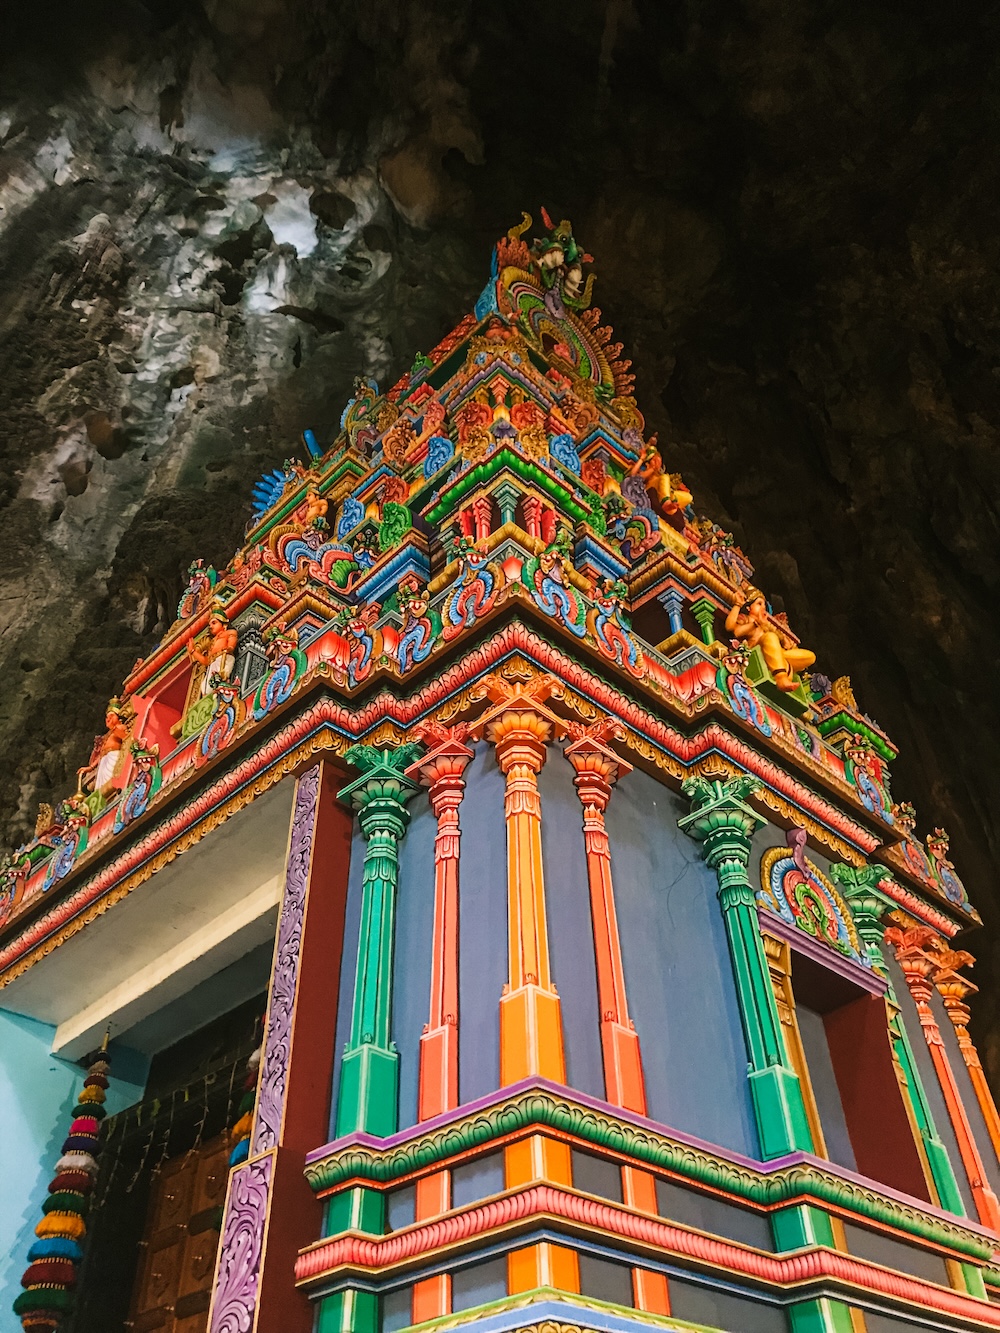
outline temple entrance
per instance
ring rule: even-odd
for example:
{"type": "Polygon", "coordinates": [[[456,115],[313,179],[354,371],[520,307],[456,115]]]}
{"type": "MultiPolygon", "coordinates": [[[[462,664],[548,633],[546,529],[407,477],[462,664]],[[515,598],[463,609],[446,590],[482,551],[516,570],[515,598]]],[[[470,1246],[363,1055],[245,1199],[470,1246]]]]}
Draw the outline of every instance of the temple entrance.
{"type": "Polygon", "coordinates": [[[205,1333],[228,1173],[228,1141],[225,1132],[200,1149],[192,1149],[166,1161],[153,1184],[143,1239],[140,1244],[141,1256],[129,1322],[136,1333],[161,1330],[165,1333],[205,1333]]]}
{"type": "MultiPolygon", "coordinates": [[[[259,1045],[266,997],[260,993],[153,1056],[143,1101],[105,1121],[100,1162],[75,1308],[65,1326],[68,1333],[205,1333],[228,1175],[229,1131],[238,1118],[249,1055],[259,1045]]],[[[238,973],[234,967],[219,975],[221,982],[235,989],[238,973]]],[[[259,951],[266,976],[271,946],[259,951]]],[[[255,962],[249,954],[242,966],[255,962]]]]}

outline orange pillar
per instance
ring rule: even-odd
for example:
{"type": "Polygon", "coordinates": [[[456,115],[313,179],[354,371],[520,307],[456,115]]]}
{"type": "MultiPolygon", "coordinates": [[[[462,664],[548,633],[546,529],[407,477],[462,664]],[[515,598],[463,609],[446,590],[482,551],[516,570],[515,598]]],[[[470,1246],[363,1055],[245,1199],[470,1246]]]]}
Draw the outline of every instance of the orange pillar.
{"type": "Polygon", "coordinates": [[[976,960],[968,951],[955,951],[944,949],[935,955],[936,968],[933,974],[933,981],[942,997],[944,1005],[955,1030],[961,1054],[968,1070],[975,1094],[983,1116],[994,1152],[1000,1157],[1000,1115],[985,1076],[976,1047],[968,1031],[970,1012],[965,998],[979,989],[972,982],[958,973],[959,968],[971,965],[976,960]]]}
{"type": "Polygon", "coordinates": [[[979,1220],[993,1231],[1000,1231],[1000,1210],[996,1196],[987,1183],[983,1164],[930,1003],[934,987],[932,978],[937,966],[932,950],[941,951],[941,940],[930,927],[918,926],[906,929],[891,927],[885,932],[885,939],[894,946],[897,958],[916,1006],[923,1032],[928,1045],[972,1192],[979,1220]]]}
{"type": "MultiPolygon", "coordinates": [[[[428,788],[431,805],[438,822],[435,844],[435,881],[429,1021],[421,1038],[418,1093],[418,1119],[426,1120],[458,1105],[458,995],[460,806],[465,790],[464,772],[474,753],[463,741],[466,727],[424,729],[424,738],[438,743],[405,774],[428,788]]],[[[445,1272],[414,1284],[411,1318],[415,1324],[450,1313],[451,1306],[451,1277],[445,1272]]],[[[417,1181],[415,1220],[424,1222],[447,1211],[451,1205],[450,1171],[444,1170],[417,1181]]]]}
{"type": "MultiPolygon", "coordinates": [[[[645,1116],[646,1097],[639,1039],[629,1016],[612,875],[610,847],[604,816],[614,783],[632,768],[602,743],[599,728],[583,731],[564,752],[575,772],[574,782],[583,808],[583,826],[594,939],[606,1100],[645,1116]]],[[[635,1267],[632,1275],[636,1308],[662,1314],[671,1313],[666,1275],[635,1267]]],[[[656,1216],[658,1212],[654,1176],[630,1166],[622,1169],[623,1199],[627,1206],[656,1216]]]]}
{"type": "MultiPolygon", "coordinates": [[[[565,724],[542,703],[548,683],[538,678],[529,686],[497,684],[492,694],[497,701],[479,720],[474,731],[496,745],[497,760],[506,780],[505,797],[508,880],[508,981],[500,1001],[500,1075],[502,1087],[534,1074],[565,1083],[565,1067],[560,1002],[551,978],[547,931],[541,839],[541,803],[537,779],[546,758],[546,742],[562,734],[565,724]]],[[[544,1286],[579,1291],[579,1267],[576,1252],[548,1241],[513,1252],[508,1258],[508,1286],[511,1294],[544,1286]]],[[[507,1189],[538,1181],[571,1186],[572,1174],[569,1146],[543,1135],[534,1135],[505,1149],[505,1175],[507,1189]]]]}

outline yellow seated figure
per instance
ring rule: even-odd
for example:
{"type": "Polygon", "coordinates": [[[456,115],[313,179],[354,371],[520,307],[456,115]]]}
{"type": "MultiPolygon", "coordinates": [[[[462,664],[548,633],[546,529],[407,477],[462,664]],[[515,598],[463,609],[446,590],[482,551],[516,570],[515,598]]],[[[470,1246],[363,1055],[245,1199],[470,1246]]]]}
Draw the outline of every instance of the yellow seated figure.
{"type": "Polygon", "coordinates": [[[734,638],[745,640],[751,649],[759,646],[764,659],[777,687],[786,692],[792,692],[798,684],[797,674],[815,664],[815,654],[809,650],[795,646],[788,636],[783,635],[777,630],[768,614],[764,594],[754,588],[748,588],[744,602],[733,606],[726,618],[726,628],[734,638]]]}

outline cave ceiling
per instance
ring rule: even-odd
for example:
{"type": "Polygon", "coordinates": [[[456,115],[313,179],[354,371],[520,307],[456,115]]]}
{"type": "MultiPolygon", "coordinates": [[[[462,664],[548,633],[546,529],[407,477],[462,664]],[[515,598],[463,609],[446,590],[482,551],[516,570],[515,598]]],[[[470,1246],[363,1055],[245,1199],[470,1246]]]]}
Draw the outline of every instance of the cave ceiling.
{"type": "Polygon", "coordinates": [[[14,847],[33,830],[37,805],[69,789],[119,681],[172,620],[188,563],[198,555],[221,566],[240,542],[254,479],[295,451],[304,426],[329,442],[357,372],[390,383],[467,311],[486,280],[491,243],[527,210],[567,218],[596,261],[596,299],[634,360],[638,400],[671,468],[683,472],[701,510],[735,533],[764,587],[830,676],[849,673],[860,703],[899,743],[894,792],[916,803],[921,827],[947,826],[954,860],[987,924],[970,942],[983,992],[976,1029],[995,1079],[1000,1070],[1000,893],[996,880],[1000,542],[1000,289],[997,5],[706,0],[476,6],[432,0],[323,4],[301,0],[6,6],[0,47],[0,842],[14,847]]]}

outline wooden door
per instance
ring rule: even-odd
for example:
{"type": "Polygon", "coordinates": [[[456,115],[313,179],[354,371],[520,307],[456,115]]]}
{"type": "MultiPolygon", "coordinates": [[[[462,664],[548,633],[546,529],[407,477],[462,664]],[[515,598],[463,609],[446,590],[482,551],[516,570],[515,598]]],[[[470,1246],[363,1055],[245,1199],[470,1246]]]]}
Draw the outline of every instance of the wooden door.
{"type": "Polygon", "coordinates": [[[142,1243],[142,1252],[129,1323],[136,1333],[205,1333],[228,1173],[227,1136],[221,1135],[202,1147],[166,1161],[154,1179],[142,1243]]]}

